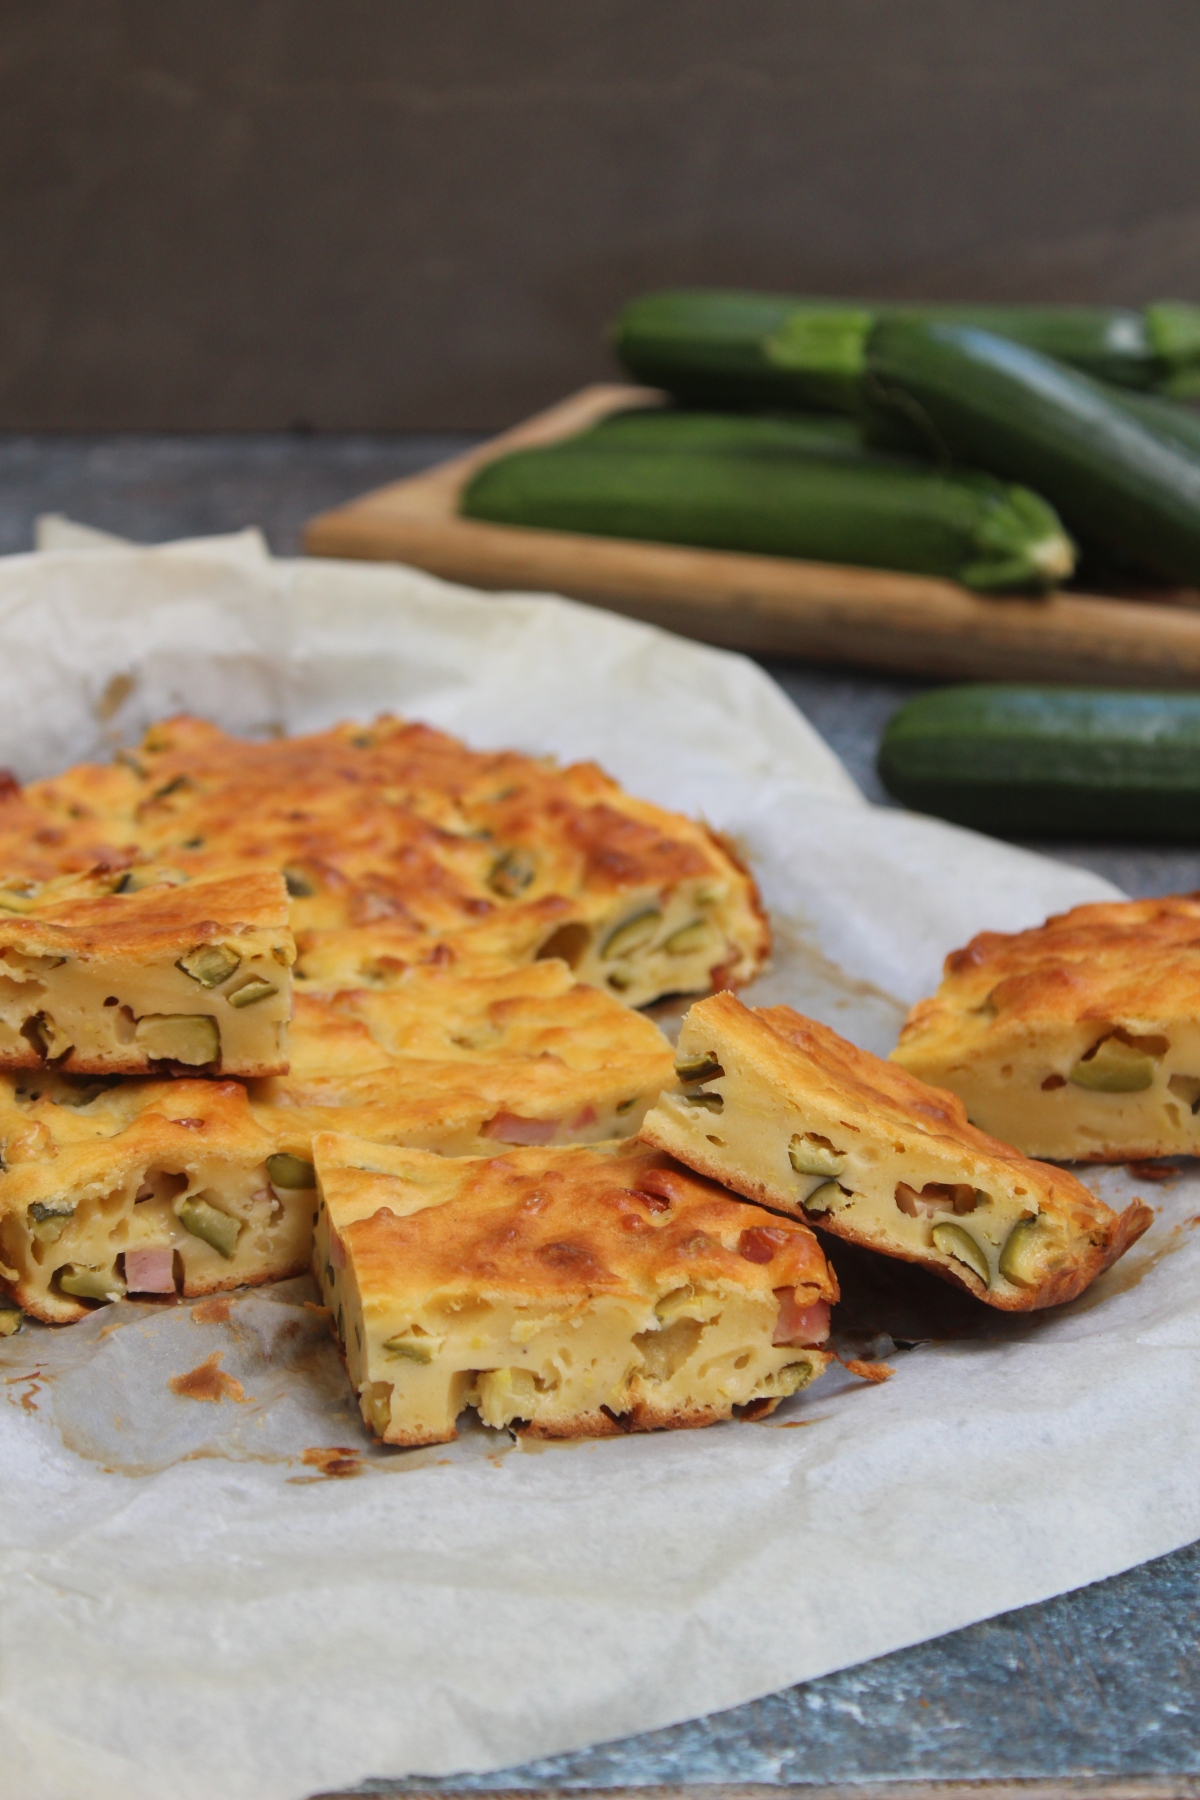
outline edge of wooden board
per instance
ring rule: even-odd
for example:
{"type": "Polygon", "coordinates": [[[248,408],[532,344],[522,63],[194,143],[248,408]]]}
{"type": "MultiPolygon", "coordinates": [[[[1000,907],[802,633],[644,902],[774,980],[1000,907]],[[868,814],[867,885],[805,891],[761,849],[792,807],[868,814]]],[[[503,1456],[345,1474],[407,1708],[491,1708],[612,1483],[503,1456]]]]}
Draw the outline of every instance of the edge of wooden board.
{"type": "MultiPolygon", "coordinates": [[[[571,1800],[1196,1800],[1200,1793],[1200,1776],[1159,1774],[1148,1776],[1071,1776],[974,1780],[870,1779],[834,1784],[724,1782],[623,1787],[517,1787],[467,1790],[400,1782],[393,1787],[373,1783],[371,1792],[379,1800],[469,1800],[564,1800],[568,1794],[571,1800]]],[[[353,1800],[364,1793],[362,1789],[314,1796],[314,1800],[353,1800]]]]}
{"type": "Polygon", "coordinates": [[[557,441],[624,407],[662,403],[656,390],[606,383],[586,388],[474,450],[311,519],[304,532],[304,549],[314,556],[400,562],[475,588],[558,593],[730,649],[945,677],[1056,681],[1167,688],[1200,688],[1200,611],[1181,604],[1063,592],[1044,598],[982,598],[949,581],[878,570],[488,524],[457,515],[458,495],[473,471],[510,450],[557,441]]]}

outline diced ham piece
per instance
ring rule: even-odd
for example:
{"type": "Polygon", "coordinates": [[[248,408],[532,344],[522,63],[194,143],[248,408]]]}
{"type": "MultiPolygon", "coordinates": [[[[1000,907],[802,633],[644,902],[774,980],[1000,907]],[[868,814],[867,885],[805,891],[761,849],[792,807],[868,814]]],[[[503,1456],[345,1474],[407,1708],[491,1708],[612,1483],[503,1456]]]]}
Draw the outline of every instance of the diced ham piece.
{"type": "Polygon", "coordinates": [[[126,1251],[124,1257],[124,1271],[126,1286],[130,1293],[153,1294],[174,1293],[173,1250],[169,1244],[126,1251]]]}
{"type": "Polygon", "coordinates": [[[741,1231],[738,1244],[739,1254],[748,1261],[759,1264],[766,1264],[772,1261],[780,1249],[788,1243],[789,1233],[777,1228],[765,1227],[754,1227],[741,1231]]]}
{"type": "Polygon", "coordinates": [[[525,1118],[510,1112],[500,1112],[485,1124],[483,1130],[485,1135],[501,1143],[524,1146],[535,1146],[547,1144],[553,1140],[559,1127],[559,1121],[555,1119],[535,1119],[525,1118]]]}
{"type": "Polygon", "coordinates": [[[329,1234],[330,1265],[335,1269],[342,1269],[347,1261],[343,1242],[339,1234],[331,1227],[329,1234]]]}
{"type": "Polygon", "coordinates": [[[791,1288],[774,1290],[780,1307],[772,1342],[777,1346],[817,1347],[828,1339],[830,1328],[830,1304],[826,1301],[818,1301],[802,1306],[797,1303],[796,1290],[791,1288]]]}
{"type": "Polygon", "coordinates": [[[958,1214],[968,1213],[974,1210],[980,1200],[977,1190],[970,1184],[928,1183],[918,1192],[905,1182],[899,1182],[895,1190],[895,1203],[898,1209],[907,1216],[917,1218],[951,1210],[958,1214]]]}
{"type": "Polygon", "coordinates": [[[570,1129],[575,1131],[582,1130],[596,1123],[598,1115],[594,1107],[590,1104],[585,1106],[577,1116],[571,1121],[570,1129]]]}

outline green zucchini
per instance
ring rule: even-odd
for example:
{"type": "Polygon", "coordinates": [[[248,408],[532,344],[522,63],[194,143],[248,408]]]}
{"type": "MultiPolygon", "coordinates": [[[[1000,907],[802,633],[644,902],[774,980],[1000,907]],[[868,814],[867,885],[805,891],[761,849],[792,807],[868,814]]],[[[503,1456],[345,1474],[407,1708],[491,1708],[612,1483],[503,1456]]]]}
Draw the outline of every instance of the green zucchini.
{"type": "Polygon", "coordinates": [[[768,357],[765,343],[781,328],[797,303],[792,296],[705,290],[652,293],[626,304],[612,328],[611,337],[616,356],[635,379],[666,390],[687,405],[738,410],[804,405],[803,384],[777,368],[768,357]]]}
{"type": "Polygon", "coordinates": [[[866,338],[877,321],[901,315],[929,322],[956,322],[987,330],[1068,363],[1097,378],[1135,390],[1162,386],[1193,393],[1200,382],[1200,307],[1167,301],[1138,310],[1105,307],[936,305],[852,301],[701,289],[647,294],[627,304],[611,330],[616,355],[635,378],[667,390],[687,405],[739,409],[816,406],[852,411],[863,366],[866,338]]]}
{"type": "Polygon", "coordinates": [[[659,407],[628,409],[612,415],[568,442],[579,447],[656,452],[713,452],[752,456],[813,456],[824,459],[881,462],[881,453],[866,445],[861,423],[857,419],[823,412],[799,412],[788,414],[718,413],[659,407]]]}
{"type": "Polygon", "coordinates": [[[1053,512],[1037,495],[978,473],[943,471],[918,463],[694,451],[601,449],[580,440],[511,454],[481,468],[464,490],[460,508],[469,517],[504,524],[896,569],[954,578],[979,591],[1044,590],[1071,574],[1075,550],[1053,512]]]}
{"type": "Polygon", "coordinates": [[[1144,423],[1104,385],[1037,352],[976,328],[895,318],[880,323],[870,335],[863,392],[866,406],[883,420],[891,441],[898,424],[942,460],[991,469],[999,477],[1031,485],[1055,507],[1074,536],[1178,581],[1200,582],[1200,455],[1144,423]]]}
{"type": "Polygon", "coordinates": [[[889,793],[908,807],[984,831],[1018,837],[1185,843],[1200,843],[1200,695],[980,684],[939,688],[906,704],[888,722],[878,756],[878,772],[889,793]]]}
{"type": "Polygon", "coordinates": [[[1200,410],[1160,394],[1123,392],[1111,396],[1120,406],[1156,434],[1164,436],[1200,456],[1200,410]]]}

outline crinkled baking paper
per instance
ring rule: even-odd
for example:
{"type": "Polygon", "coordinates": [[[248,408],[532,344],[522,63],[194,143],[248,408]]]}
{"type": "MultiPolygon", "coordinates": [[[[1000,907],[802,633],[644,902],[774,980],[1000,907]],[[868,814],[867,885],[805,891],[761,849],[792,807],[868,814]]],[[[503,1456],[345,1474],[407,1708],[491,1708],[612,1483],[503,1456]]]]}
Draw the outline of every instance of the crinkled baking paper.
{"type": "MultiPolygon", "coordinates": [[[[230,1308],[121,1304],[62,1331],[29,1326],[0,1350],[0,1792],[18,1800],[287,1800],[376,1778],[488,1769],[662,1725],[733,1704],[1116,1572],[1200,1536],[1200,1248],[1189,1223],[1200,1211],[1200,1183],[1188,1173],[1144,1193],[1161,1211],[1149,1236],[1077,1304],[1036,1319],[990,1317],[975,1331],[892,1352],[893,1379],[872,1388],[837,1373],[760,1424],[533,1449],[475,1427],[452,1446],[406,1453],[370,1447],[305,1280],[239,1297],[230,1308]],[[220,1400],[186,1399],[167,1384],[214,1355],[229,1381],[220,1400]]],[[[982,927],[1015,928],[1112,889],[1096,877],[928,820],[867,806],[836,759],[763,673],[747,662],[553,597],[482,597],[403,569],[271,560],[255,536],[155,549],[59,549],[0,562],[0,760],[28,779],[132,740],[153,719],[185,707],[239,732],[296,731],[389,708],[445,726],[474,744],[596,758],[634,790],[731,831],[758,873],[778,931],[778,958],[751,997],[794,1002],[876,1051],[890,1048],[907,1004],[935,983],[943,953],[982,927]]],[[[1089,1176],[1115,1205],[1137,1186],[1123,1170],[1089,1176]]]]}

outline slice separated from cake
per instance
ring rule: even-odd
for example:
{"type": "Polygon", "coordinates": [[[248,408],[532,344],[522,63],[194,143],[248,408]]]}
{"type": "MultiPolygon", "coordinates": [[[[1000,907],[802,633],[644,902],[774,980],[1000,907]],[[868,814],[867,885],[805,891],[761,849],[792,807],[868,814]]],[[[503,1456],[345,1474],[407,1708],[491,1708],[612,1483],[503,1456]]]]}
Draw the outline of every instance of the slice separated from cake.
{"type": "Polygon", "coordinates": [[[385,1148],[340,1134],[320,1134],[313,1145],[321,1197],[313,1262],[367,1424],[389,1444],[416,1445],[449,1441],[464,1408],[474,1407],[485,1424],[548,1437],[579,1437],[715,1423],[740,1409],[759,1417],[813,1380],[827,1366],[828,1309],[838,1290],[811,1231],[745,1204],[635,1141],[559,1150],[522,1149],[488,1159],[443,1159],[420,1151],[385,1148]]]}
{"type": "Polygon", "coordinates": [[[960,1096],[974,1122],[1033,1155],[1066,1160],[1124,1161],[1200,1151],[1200,895],[1083,905],[1018,934],[983,933],[948,957],[938,993],[913,1007],[892,1057],[903,1068],[960,1096]]]}
{"type": "Polygon", "coordinates": [[[239,1082],[189,1079],[83,1086],[51,1074],[22,1087],[12,1076],[0,1079],[0,1280],[23,1309],[46,1323],[70,1323],[94,1306],[130,1295],[199,1295],[299,1274],[309,1263],[316,1198],[310,1148],[312,1128],[301,1115],[281,1114],[263,1127],[239,1082]]]}
{"type": "Polygon", "coordinates": [[[998,1309],[1029,1310],[1070,1300],[1115,1261],[1152,1222],[1152,1213],[1138,1200],[1118,1216],[1069,1173],[1032,1160],[969,1124],[961,1100],[846,1042],[831,1030],[782,1006],[750,1010],[729,993],[693,1005],[683,1023],[676,1058],[678,1085],[665,1093],[643,1122],[643,1139],[764,1205],[807,1218],[835,1235],[931,1269],[998,1309]]]}
{"type": "Polygon", "coordinates": [[[43,883],[15,881],[0,885],[0,1069],[38,1069],[51,1065],[69,1074],[138,1074],[174,1067],[222,1075],[265,1076],[286,1071],[294,954],[284,879],[274,871],[251,871],[127,890],[128,877],[109,869],[43,883]]]}

